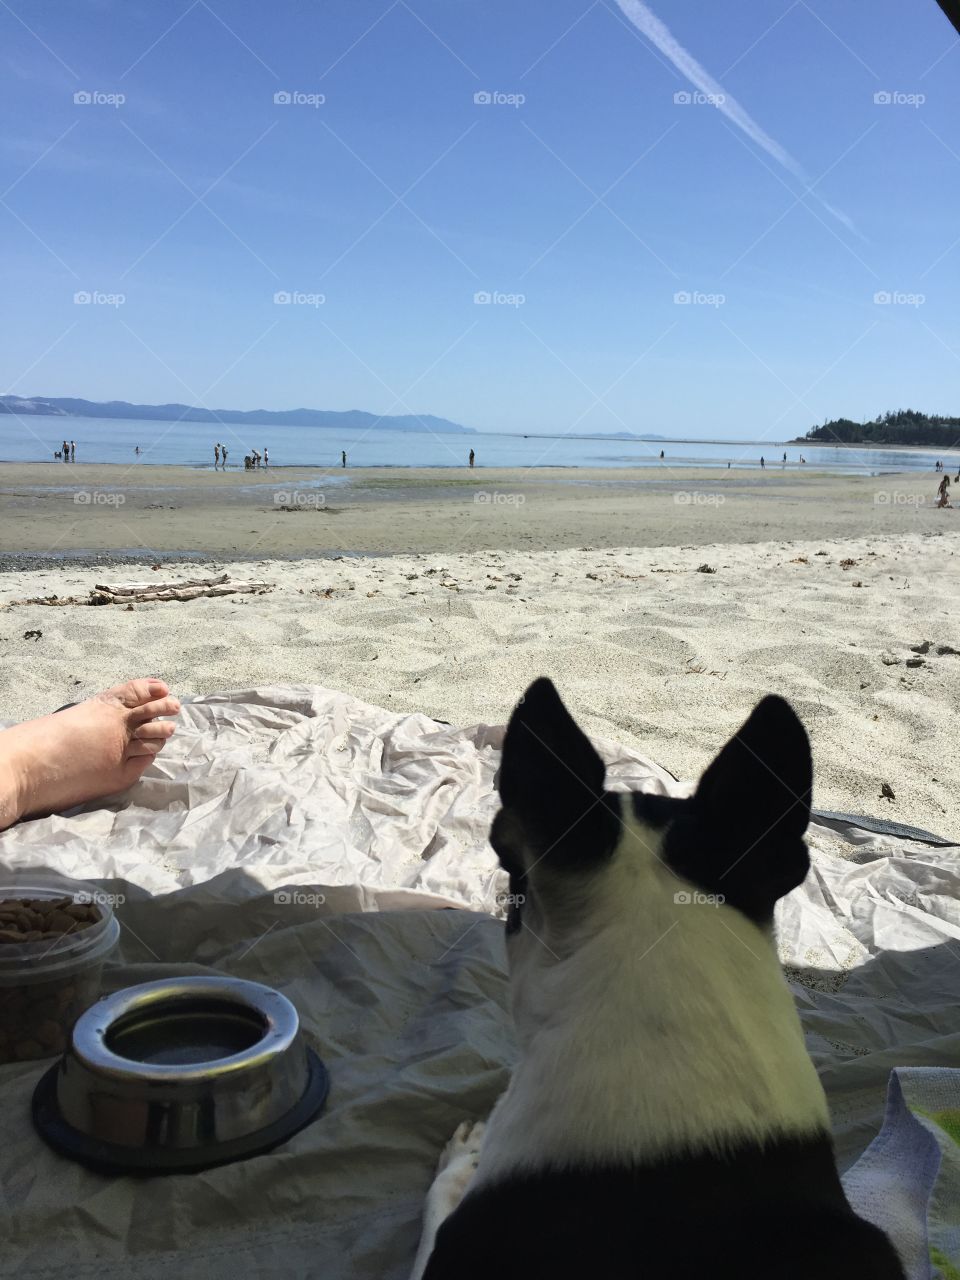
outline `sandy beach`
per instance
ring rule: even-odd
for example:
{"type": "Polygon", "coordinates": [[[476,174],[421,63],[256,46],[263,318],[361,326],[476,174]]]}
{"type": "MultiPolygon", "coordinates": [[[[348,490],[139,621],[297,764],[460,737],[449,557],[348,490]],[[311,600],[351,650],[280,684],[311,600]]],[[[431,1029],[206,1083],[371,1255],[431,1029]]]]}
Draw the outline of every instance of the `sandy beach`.
{"type": "Polygon", "coordinates": [[[326,472],[317,468],[218,472],[181,467],[23,463],[0,467],[0,564],[10,552],[58,556],[118,552],[147,561],[181,553],[251,559],[338,554],[446,553],[511,549],[534,551],[591,547],[703,545],[733,541],[747,543],[810,537],[838,538],[940,532],[952,528],[958,513],[934,510],[938,479],[932,471],[871,477],[830,475],[796,467],[730,470],[665,466],[657,469],[369,469],[326,472]]]}
{"type": "MultiPolygon", "coordinates": [[[[662,536],[688,545],[564,548],[565,533],[552,550],[466,550],[325,559],[275,560],[266,555],[228,564],[231,575],[273,583],[269,594],[138,605],[133,608],[12,604],[23,597],[84,594],[97,582],[145,577],[143,567],[96,569],[67,564],[0,574],[0,715],[11,720],[38,714],[136,673],[162,675],[179,694],[266,684],[317,683],[395,710],[419,710],[452,724],[502,723],[528,680],[549,673],[588,730],[638,747],[681,778],[694,777],[765,691],[788,696],[806,723],[814,744],[818,806],[884,816],[960,839],[960,777],[957,724],[960,711],[960,536],[932,517],[956,518],[956,512],[909,511],[922,532],[872,532],[872,501],[858,536],[759,539],[759,527],[735,538],[734,499],[705,516],[724,523],[729,541],[692,545],[696,520],[683,510],[662,536]],[[886,782],[895,799],[880,798],[886,782]]],[[[763,518],[794,529],[831,503],[806,494],[799,514],[786,501],[763,504],[763,518]]],[[[370,504],[381,522],[398,537],[392,511],[370,504]]],[[[869,488],[845,480],[838,486],[864,500],[869,488]]],[[[550,531],[535,521],[529,537],[542,544],[550,531]]],[[[884,515],[904,521],[908,509],[890,505],[884,515]]],[[[288,515],[291,526],[325,517],[288,515]]],[[[151,578],[171,577],[177,567],[167,565],[151,578]]]]}

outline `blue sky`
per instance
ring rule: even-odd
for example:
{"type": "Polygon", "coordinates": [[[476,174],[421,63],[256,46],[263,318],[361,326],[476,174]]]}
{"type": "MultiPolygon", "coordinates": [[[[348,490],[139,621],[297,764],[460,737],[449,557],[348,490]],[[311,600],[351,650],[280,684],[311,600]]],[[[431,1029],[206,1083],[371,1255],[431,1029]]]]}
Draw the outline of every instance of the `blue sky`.
{"type": "Polygon", "coordinates": [[[734,7],[695,0],[523,0],[88,0],[5,0],[0,7],[0,259],[6,288],[0,330],[0,387],[6,392],[244,408],[297,406],[438,414],[480,429],[515,431],[652,431],[681,436],[784,439],[832,416],[863,417],[900,405],[960,414],[960,43],[933,1],[740,0],[734,7]],[[690,79],[690,58],[720,86],[721,106],[690,79]],[[650,38],[653,11],[675,44],[650,38]]]}

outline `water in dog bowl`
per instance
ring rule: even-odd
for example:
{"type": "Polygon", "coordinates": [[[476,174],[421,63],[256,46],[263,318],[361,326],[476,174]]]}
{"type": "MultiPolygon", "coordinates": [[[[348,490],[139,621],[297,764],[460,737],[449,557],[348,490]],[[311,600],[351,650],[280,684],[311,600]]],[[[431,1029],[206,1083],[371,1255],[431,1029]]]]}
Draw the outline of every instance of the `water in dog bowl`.
{"type": "Polygon", "coordinates": [[[252,1009],[248,1010],[234,1003],[204,999],[188,1002],[181,1001],[154,1014],[148,1009],[138,1010],[116,1022],[110,1029],[105,1040],[106,1048],[119,1056],[135,1062],[169,1065],[185,1065],[216,1061],[246,1051],[263,1038],[268,1026],[252,1009]]]}

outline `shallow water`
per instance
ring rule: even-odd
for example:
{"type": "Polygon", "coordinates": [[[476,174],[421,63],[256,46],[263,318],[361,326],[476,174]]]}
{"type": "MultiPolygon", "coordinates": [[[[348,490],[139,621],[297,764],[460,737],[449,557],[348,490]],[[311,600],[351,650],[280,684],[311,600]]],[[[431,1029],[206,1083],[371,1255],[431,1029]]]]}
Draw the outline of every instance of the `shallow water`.
{"type": "MultiPolygon", "coordinates": [[[[215,441],[227,443],[230,468],[242,467],[244,453],[268,448],[271,470],[289,466],[317,466],[340,470],[341,450],[347,451],[349,469],[372,467],[466,467],[470,448],[476,451],[477,467],[659,467],[661,448],[670,467],[759,467],[762,455],[769,470],[781,469],[785,450],[789,469],[799,468],[801,450],[809,468],[843,474],[872,475],[912,470],[933,472],[936,457],[930,450],[829,447],[764,441],[758,443],[601,440],[560,435],[554,437],[482,433],[459,435],[383,430],[344,431],[312,427],[264,427],[256,436],[245,426],[212,427],[195,423],[2,415],[0,419],[0,461],[23,462],[51,461],[64,436],[77,442],[77,462],[183,465],[213,470],[215,441]]],[[[945,456],[944,463],[953,474],[960,470],[960,458],[945,456]]]]}

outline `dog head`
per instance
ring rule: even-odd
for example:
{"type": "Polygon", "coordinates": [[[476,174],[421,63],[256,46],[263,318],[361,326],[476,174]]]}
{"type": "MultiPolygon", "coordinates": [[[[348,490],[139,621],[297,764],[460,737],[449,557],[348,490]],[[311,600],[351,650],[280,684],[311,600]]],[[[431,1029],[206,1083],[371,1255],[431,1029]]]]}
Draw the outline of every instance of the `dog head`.
{"type": "Polygon", "coordinates": [[[617,913],[630,912],[636,948],[651,947],[684,907],[705,903],[721,913],[737,912],[769,935],[776,901],[803,881],[810,863],[803,837],[809,821],[812,769],[807,733],[788,703],[778,696],[766,696],[705,771],[693,796],[684,799],[604,790],[605,768],[601,758],[565,708],[550,680],[541,678],[532,684],[514,711],[505,736],[498,784],[502,806],[493,823],[490,840],[509,878],[508,947],[515,980],[518,961],[525,951],[537,951],[536,968],[564,959],[590,939],[617,913]]]}

